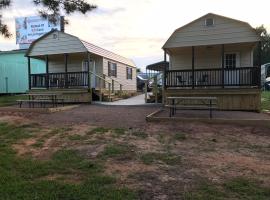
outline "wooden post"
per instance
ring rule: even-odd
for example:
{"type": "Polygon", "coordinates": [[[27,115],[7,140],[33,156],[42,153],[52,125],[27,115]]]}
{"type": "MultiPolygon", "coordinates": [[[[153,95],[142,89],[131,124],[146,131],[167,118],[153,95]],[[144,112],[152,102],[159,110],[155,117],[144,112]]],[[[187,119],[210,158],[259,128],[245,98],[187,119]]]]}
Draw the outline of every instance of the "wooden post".
{"type": "Polygon", "coordinates": [[[192,48],[192,89],[196,88],[195,87],[195,54],[194,56],[195,52],[195,49],[193,45],[192,48]]]}
{"type": "Polygon", "coordinates": [[[91,77],[90,72],[90,55],[88,51],[87,53],[87,70],[88,78],[87,76],[88,80],[88,90],[90,91],[91,87],[91,83],[90,80],[91,79],[90,75],[91,77]]]}
{"type": "Polygon", "coordinates": [[[259,41],[258,46],[258,74],[257,72],[258,76],[257,74],[258,87],[261,88],[261,72],[262,58],[261,53],[262,55],[262,46],[261,41],[259,41]]]}
{"type": "Polygon", "coordinates": [[[158,91],[157,80],[157,76],[154,76],[154,91],[155,99],[155,103],[158,103],[158,91]]]}
{"type": "Polygon", "coordinates": [[[106,75],[104,73],[102,77],[103,77],[103,86],[106,90],[106,80],[105,82],[106,78],[106,75]]]}
{"type": "Polygon", "coordinates": [[[46,87],[48,90],[49,86],[49,58],[47,54],[46,56],[46,76],[45,81],[46,87]]]}
{"type": "Polygon", "coordinates": [[[122,95],[122,84],[120,84],[120,98],[122,95]]]}
{"type": "Polygon", "coordinates": [[[64,54],[65,58],[65,85],[64,83],[65,87],[66,89],[68,86],[68,79],[67,72],[68,58],[68,54],[64,54]]]}
{"type": "Polygon", "coordinates": [[[165,48],[164,51],[164,63],[163,76],[162,74],[163,78],[162,76],[163,80],[161,81],[163,81],[162,88],[162,104],[165,105],[165,97],[166,83],[166,74],[167,70],[166,68],[167,56],[165,48]]]}
{"type": "Polygon", "coordinates": [[[100,79],[98,80],[100,80],[99,84],[100,84],[99,88],[100,86],[99,90],[100,88],[99,95],[99,100],[102,101],[102,85],[103,81],[100,79]]]}
{"type": "Polygon", "coordinates": [[[115,87],[114,80],[115,79],[112,79],[112,92],[113,94],[115,90],[114,85],[115,87]]]}
{"type": "Polygon", "coordinates": [[[224,76],[225,74],[224,69],[225,71],[224,58],[224,44],[222,44],[222,80],[221,78],[222,82],[222,88],[226,87],[223,85],[225,85],[224,80],[224,76]]]}
{"type": "Polygon", "coordinates": [[[29,92],[31,89],[31,63],[30,56],[28,56],[28,73],[29,87],[28,85],[29,88],[29,92]]]}
{"type": "Polygon", "coordinates": [[[145,81],[145,88],[144,86],[145,92],[145,103],[147,103],[147,82],[149,81],[145,81]]]}
{"type": "Polygon", "coordinates": [[[109,101],[111,101],[111,83],[108,83],[109,91],[109,101]]]}

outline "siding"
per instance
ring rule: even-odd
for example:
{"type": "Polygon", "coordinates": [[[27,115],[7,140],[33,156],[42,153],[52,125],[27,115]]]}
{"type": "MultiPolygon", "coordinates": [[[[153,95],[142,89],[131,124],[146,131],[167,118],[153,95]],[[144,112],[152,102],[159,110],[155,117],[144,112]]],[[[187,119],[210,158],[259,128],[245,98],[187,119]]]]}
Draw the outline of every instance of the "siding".
{"type": "MultiPolygon", "coordinates": [[[[25,52],[9,53],[3,52],[1,53],[0,54],[0,94],[7,93],[25,93],[28,89],[28,65],[27,58],[23,56],[25,52]]],[[[31,73],[33,74],[40,73],[44,73],[45,71],[45,64],[42,60],[31,59],[31,73]]]]}
{"type": "Polygon", "coordinates": [[[28,54],[30,56],[48,55],[59,54],[70,53],[83,52],[87,52],[87,50],[82,43],[77,37],[57,31],[47,35],[43,38],[35,43],[34,44],[31,48],[28,54]],[[54,34],[56,34],[58,38],[54,39],[54,38],[54,34]]]}
{"type": "MultiPolygon", "coordinates": [[[[121,63],[117,63],[116,61],[117,65],[117,77],[111,77],[114,79],[119,82],[123,85],[123,90],[128,91],[136,91],[136,68],[133,68],[132,66],[132,80],[128,79],[127,80],[126,73],[126,67],[128,67],[128,66],[121,63]]],[[[103,73],[106,75],[108,75],[108,62],[116,62],[105,58],[103,58],[103,73]]],[[[119,84],[116,83],[115,86],[118,91],[119,88],[119,84]]]]}
{"type": "Polygon", "coordinates": [[[191,46],[207,45],[224,44],[234,43],[249,42],[254,42],[259,41],[259,39],[255,32],[250,26],[249,24],[228,18],[216,15],[210,13],[198,19],[183,27],[176,30],[171,36],[168,40],[163,47],[164,48],[184,47],[191,46]],[[214,18],[214,26],[210,27],[205,27],[205,18],[214,18]]]}
{"type": "MultiPolygon", "coordinates": [[[[195,68],[199,69],[202,68],[218,68],[222,66],[222,47],[219,45],[212,46],[203,46],[195,47],[195,68]]],[[[175,69],[190,69],[192,66],[192,52],[191,47],[180,48],[170,51],[170,69],[174,70],[175,69]]],[[[239,65],[242,67],[253,66],[253,44],[231,44],[229,45],[225,45],[224,52],[227,53],[239,53],[239,65]]]]}

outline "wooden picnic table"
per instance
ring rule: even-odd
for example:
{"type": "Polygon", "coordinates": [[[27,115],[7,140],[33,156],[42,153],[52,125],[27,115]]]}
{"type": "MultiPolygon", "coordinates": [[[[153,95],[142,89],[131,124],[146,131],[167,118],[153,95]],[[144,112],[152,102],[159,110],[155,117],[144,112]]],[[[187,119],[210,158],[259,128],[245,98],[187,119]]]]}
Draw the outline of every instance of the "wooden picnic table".
{"type": "MultiPolygon", "coordinates": [[[[18,100],[19,104],[20,102],[20,108],[22,103],[23,102],[27,102],[29,103],[29,107],[34,107],[34,103],[39,103],[43,104],[52,102],[53,107],[57,107],[58,100],[57,95],[59,95],[59,93],[30,93],[28,94],[24,94],[24,96],[28,96],[29,97],[28,100],[18,100]],[[42,97],[44,98],[41,98],[42,97]]],[[[63,99],[61,99],[62,101],[63,104],[63,99]]]]}
{"type": "Polygon", "coordinates": [[[210,118],[212,118],[212,111],[215,107],[216,108],[217,101],[217,97],[176,97],[170,96],[172,97],[167,97],[167,102],[165,106],[170,108],[170,117],[176,114],[176,112],[177,108],[186,109],[198,109],[196,110],[208,109],[210,113],[210,118]],[[178,103],[184,103],[182,102],[187,101],[189,102],[188,105],[182,105],[178,103]],[[197,103],[200,102],[200,104],[197,103]],[[195,101],[196,103],[193,102],[195,101]]]}

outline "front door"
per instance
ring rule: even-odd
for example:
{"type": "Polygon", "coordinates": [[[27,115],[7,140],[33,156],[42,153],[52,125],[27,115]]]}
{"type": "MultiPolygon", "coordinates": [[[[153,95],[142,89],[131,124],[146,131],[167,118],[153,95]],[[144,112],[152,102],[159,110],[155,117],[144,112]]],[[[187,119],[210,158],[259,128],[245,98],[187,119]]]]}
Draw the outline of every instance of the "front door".
{"type": "Polygon", "coordinates": [[[224,78],[224,83],[225,85],[234,86],[239,85],[240,81],[240,74],[239,70],[236,69],[240,67],[240,58],[239,53],[225,53],[224,60],[225,67],[224,78]]]}
{"type": "MultiPolygon", "coordinates": [[[[90,69],[90,72],[93,72],[89,74],[91,74],[91,87],[94,88],[96,87],[96,76],[93,74],[96,74],[96,70],[95,61],[91,60],[89,65],[90,69]]],[[[88,72],[88,62],[86,59],[84,62],[83,60],[82,71],[86,72],[87,70],[88,72]]]]}

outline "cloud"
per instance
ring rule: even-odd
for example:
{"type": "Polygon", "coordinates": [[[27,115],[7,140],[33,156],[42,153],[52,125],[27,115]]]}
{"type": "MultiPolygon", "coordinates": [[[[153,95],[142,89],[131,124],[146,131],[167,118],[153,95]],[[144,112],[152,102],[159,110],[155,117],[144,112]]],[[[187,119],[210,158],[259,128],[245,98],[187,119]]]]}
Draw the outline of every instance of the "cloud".
{"type": "Polygon", "coordinates": [[[93,14],[98,15],[107,15],[111,16],[118,13],[126,11],[126,9],[122,7],[115,8],[111,9],[99,7],[97,9],[93,11],[93,14]]]}

